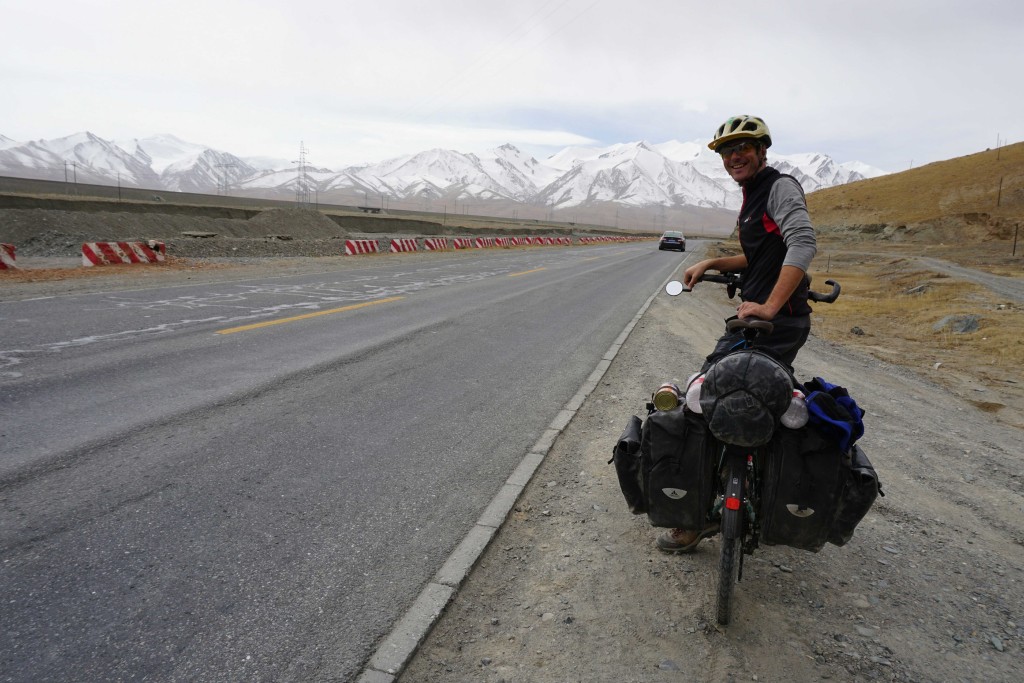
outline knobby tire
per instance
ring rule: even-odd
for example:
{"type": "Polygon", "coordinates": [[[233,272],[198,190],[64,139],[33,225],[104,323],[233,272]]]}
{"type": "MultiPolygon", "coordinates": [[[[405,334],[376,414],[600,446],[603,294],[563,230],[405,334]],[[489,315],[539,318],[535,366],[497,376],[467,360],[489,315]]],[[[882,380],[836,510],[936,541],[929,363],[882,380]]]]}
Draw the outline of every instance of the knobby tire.
{"type": "MultiPolygon", "coordinates": [[[[719,624],[726,625],[730,622],[733,592],[737,581],[741,550],[741,537],[728,538],[723,535],[721,546],[719,562],[719,576],[716,605],[717,611],[717,620],[719,624]]],[[[738,514],[733,511],[727,511],[733,514],[738,514]]]]}
{"type": "MultiPolygon", "coordinates": [[[[732,510],[725,508],[722,512],[722,523],[721,527],[722,539],[719,562],[719,576],[716,598],[716,616],[719,624],[726,625],[730,622],[733,595],[738,576],[741,559],[744,522],[742,510],[732,510]]],[[[727,471],[727,483],[737,480],[739,484],[736,493],[742,501],[745,491],[745,468],[742,461],[733,460],[729,465],[727,471]]],[[[725,493],[728,496],[734,484],[727,484],[725,493]]]]}

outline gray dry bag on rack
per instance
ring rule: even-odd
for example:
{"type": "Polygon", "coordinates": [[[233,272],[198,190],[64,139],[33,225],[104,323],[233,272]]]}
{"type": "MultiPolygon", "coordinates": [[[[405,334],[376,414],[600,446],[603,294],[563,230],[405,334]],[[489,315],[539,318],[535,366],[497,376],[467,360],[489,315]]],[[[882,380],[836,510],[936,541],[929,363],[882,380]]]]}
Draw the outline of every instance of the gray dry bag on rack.
{"type": "Polygon", "coordinates": [[[755,349],[744,349],[727,354],[708,368],[700,393],[700,404],[710,430],[719,441],[742,447],[759,447],[770,441],[781,418],[789,406],[795,381],[786,367],[772,356],[755,349]]]}

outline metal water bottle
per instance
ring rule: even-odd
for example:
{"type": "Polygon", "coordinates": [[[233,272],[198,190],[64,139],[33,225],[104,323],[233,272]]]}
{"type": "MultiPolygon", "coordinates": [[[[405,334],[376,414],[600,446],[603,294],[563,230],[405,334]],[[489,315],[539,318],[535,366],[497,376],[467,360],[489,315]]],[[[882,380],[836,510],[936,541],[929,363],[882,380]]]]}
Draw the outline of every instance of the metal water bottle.
{"type": "Polygon", "coordinates": [[[681,399],[682,393],[678,385],[678,379],[673,381],[664,383],[657,389],[653,396],[653,402],[656,409],[660,411],[667,411],[676,408],[679,404],[681,399]]]}

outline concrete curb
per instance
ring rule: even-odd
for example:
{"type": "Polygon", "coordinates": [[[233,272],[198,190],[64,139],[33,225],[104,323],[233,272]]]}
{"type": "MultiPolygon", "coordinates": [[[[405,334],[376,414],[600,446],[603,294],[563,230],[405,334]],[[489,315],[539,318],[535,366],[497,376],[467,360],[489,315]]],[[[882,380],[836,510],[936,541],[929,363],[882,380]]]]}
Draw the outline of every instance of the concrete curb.
{"type": "Polygon", "coordinates": [[[579,390],[559,413],[509,477],[473,527],[452,553],[391,632],[378,646],[356,683],[393,683],[415,653],[493,538],[558,437],[575,416],[587,398],[596,388],[629,335],[672,276],[670,276],[646,301],[612,344],[579,390]]]}

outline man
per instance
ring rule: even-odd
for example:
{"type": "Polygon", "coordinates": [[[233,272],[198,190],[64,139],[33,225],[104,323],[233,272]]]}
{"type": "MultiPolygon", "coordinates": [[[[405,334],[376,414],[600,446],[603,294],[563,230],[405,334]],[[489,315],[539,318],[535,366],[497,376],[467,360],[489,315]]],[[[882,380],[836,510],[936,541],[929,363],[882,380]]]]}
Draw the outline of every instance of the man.
{"type": "MultiPolygon", "coordinates": [[[[743,271],[744,279],[737,317],[770,320],[774,327],[773,334],[756,339],[753,345],[771,354],[790,367],[809,335],[811,310],[807,302],[809,280],[806,274],[816,253],[816,240],[801,186],[796,180],[767,165],[767,150],[772,144],[769,130],[763,120],[755,116],[742,115],[730,118],[717,129],[709,148],[720,154],[726,171],[742,187],[743,199],[737,224],[742,255],[702,260],[684,272],[684,285],[692,289],[707,270],[726,272],[743,271]]],[[[713,528],[701,532],[672,529],[658,537],[657,546],[667,552],[692,552],[703,538],[718,530],[713,528]]],[[[726,332],[704,363],[703,371],[743,342],[742,334],[726,332]]]]}

